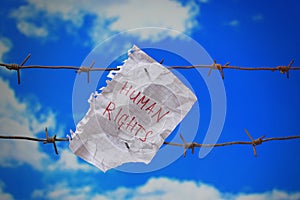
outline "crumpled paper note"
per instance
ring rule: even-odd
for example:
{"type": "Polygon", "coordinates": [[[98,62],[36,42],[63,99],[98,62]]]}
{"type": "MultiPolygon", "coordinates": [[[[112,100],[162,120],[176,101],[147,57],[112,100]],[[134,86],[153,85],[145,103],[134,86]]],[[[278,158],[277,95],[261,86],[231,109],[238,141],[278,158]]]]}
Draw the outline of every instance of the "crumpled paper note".
{"type": "Polygon", "coordinates": [[[134,46],[128,53],[128,58],[121,67],[119,71],[111,71],[108,76],[112,80],[107,82],[107,86],[101,89],[100,93],[96,92],[91,94],[89,99],[90,107],[84,118],[77,124],[75,133],[72,134],[72,139],[70,142],[70,148],[73,153],[105,172],[109,169],[114,168],[124,163],[133,162],[143,162],[147,164],[151,161],[165,140],[186,115],[196,100],[195,95],[170,71],[150,57],[136,46],[134,46]]]}

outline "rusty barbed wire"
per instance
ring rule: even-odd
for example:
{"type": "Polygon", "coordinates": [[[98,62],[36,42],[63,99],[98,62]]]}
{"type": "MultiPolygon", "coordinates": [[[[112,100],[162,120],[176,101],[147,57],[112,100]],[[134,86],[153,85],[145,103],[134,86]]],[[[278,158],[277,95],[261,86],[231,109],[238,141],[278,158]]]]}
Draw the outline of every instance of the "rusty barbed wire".
{"type": "Polygon", "coordinates": [[[45,131],[46,138],[37,138],[25,136],[8,136],[0,135],[0,139],[20,140],[26,140],[38,142],[43,142],[43,144],[47,144],[52,143],[54,148],[55,153],[58,155],[58,151],[57,149],[56,142],[65,142],[69,141],[69,138],[57,138],[55,134],[53,137],[49,137],[48,130],[46,126],[45,131]]]}
{"type": "MultiPolygon", "coordinates": [[[[218,70],[223,80],[225,78],[224,69],[238,70],[257,71],[278,71],[282,74],[286,74],[287,79],[290,77],[290,70],[300,70],[300,67],[291,67],[295,63],[293,58],[288,65],[281,65],[274,67],[247,67],[235,66],[231,66],[229,62],[223,65],[217,63],[215,59],[213,65],[202,65],[180,66],[164,66],[168,69],[187,69],[204,68],[209,69],[208,76],[211,74],[212,70],[218,70]]],[[[18,84],[20,84],[21,79],[20,76],[20,70],[27,69],[56,69],[75,70],[79,74],[83,72],[87,74],[87,81],[89,84],[90,78],[90,72],[97,71],[110,71],[114,70],[116,71],[121,69],[119,68],[93,68],[95,62],[93,61],[89,67],[85,66],[51,66],[35,65],[31,65],[23,66],[28,60],[32,54],[28,54],[28,55],[23,61],[20,65],[14,63],[12,64],[0,63],[0,66],[4,67],[9,70],[13,70],[17,71],[18,84]]],[[[164,60],[163,58],[159,63],[162,64],[164,60]]]]}
{"type": "Polygon", "coordinates": [[[300,139],[300,135],[290,136],[277,137],[265,138],[265,135],[262,136],[256,139],[253,139],[253,138],[250,134],[246,128],[245,130],[246,134],[247,134],[251,141],[236,141],[220,143],[212,144],[202,144],[194,142],[190,143],[187,143],[181,134],[180,137],[183,143],[181,145],[180,143],[164,142],[164,144],[173,146],[184,147],[184,151],[183,153],[184,157],[186,157],[186,153],[188,149],[191,149],[192,150],[192,154],[194,154],[194,150],[197,146],[198,148],[203,147],[207,148],[216,147],[220,147],[234,145],[252,145],[254,154],[254,156],[257,156],[257,153],[256,146],[261,144],[265,142],[280,140],[285,140],[300,139]]]}
{"type": "MultiPolygon", "coordinates": [[[[165,141],[163,144],[173,146],[182,147],[184,148],[183,155],[185,158],[188,149],[192,149],[192,154],[194,154],[195,148],[199,148],[202,147],[206,148],[226,146],[235,145],[251,145],[253,149],[254,156],[257,156],[256,146],[266,142],[278,140],[285,140],[300,139],[300,135],[279,137],[267,138],[264,136],[254,139],[246,129],[244,130],[250,139],[250,141],[236,141],[220,143],[212,144],[203,144],[194,142],[188,143],[181,134],[180,137],[183,143],[174,143],[165,141]]],[[[240,70],[257,71],[278,71],[282,74],[286,74],[287,79],[290,77],[290,70],[300,70],[300,67],[291,67],[295,63],[293,58],[287,66],[265,67],[251,67],[231,66],[229,62],[223,65],[218,64],[215,59],[212,65],[203,65],[181,66],[166,66],[167,69],[186,69],[201,68],[205,68],[209,69],[208,76],[211,74],[212,70],[218,70],[223,80],[225,78],[224,69],[240,70]]],[[[93,61],[89,67],[83,66],[75,67],[77,66],[51,66],[33,65],[23,66],[27,62],[31,55],[29,53],[28,55],[21,64],[12,64],[0,63],[0,66],[4,67],[9,70],[13,70],[17,71],[18,85],[21,81],[20,70],[27,69],[60,69],[75,70],[79,74],[83,72],[87,74],[87,82],[90,83],[90,71],[106,71],[119,70],[119,68],[93,68],[95,62],[93,61]]],[[[45,128],[46,138],[38,138],[23,136],[8,136],[0,135],[0,139],[24,140],[28,140],[38,142],[43,142],[43,144],[47,144],[52,143],[54,148],[55,153],[58,154],[56,142],[67,142],[72,138],[57,138],[55,134],[53,137],[49,137],[48,133],[48,129],[45,128]]],[[[164,58],[158,63],[162,64],[164,62],[164,58]]]]}
{"type": "MultiPolygon", "coordinates": [[[[253,139],[253,138],[250,134],[246,128],[245,130],[246,134],[247,134],[251,141],[234,141],[221,143],[211,144],[198,143],[194,142],[189,143],[185,140],[181,134],[180,133],[180,137],[183,143],[178,143],[168,142],[166,141],[162,144],[178,147],[182,147],[184,148],[183,152],[183,156],[186,157],[187,150],[190,149],[192,150],[192,154],[194,154],[196,148],[204,147],[205,148],[210,148],[227,146],[236,145],[251,145],[253,148],[254,156],[257,156],[257,153],[256,146],[266,142],[273,141],[289,140],[296,139],[300,139],[300,135],[291,136],[277,137],[265,138],[265,135],[262,136],[256,139],[253,139]]],[[[46,138],[38,138],[23,136],[8,136],[0,135],[0,139],[21,140],[26,140],[38,142],[43,142],[43,144],[47,144],[51,143],[53,144],[55,153],[58,155],[58,151],[57,149],[56,142],[68,142],[73,139],[69,138],[71,137],[61,138],[57,138],[55,134],[53,137],[49,137],[48,133],[48,129],[46,127],[45,131],[46,135],[46,138]]]]}

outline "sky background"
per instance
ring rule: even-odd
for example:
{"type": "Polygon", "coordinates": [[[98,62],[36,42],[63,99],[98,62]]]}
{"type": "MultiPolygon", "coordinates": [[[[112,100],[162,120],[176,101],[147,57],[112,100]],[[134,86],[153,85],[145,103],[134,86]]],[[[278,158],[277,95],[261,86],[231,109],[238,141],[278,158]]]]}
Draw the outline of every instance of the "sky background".
{"type": "MultiPolygon", "coordinates": [[[[209,55],[219,63],[224,64],[229,61],[233,65],[253,67],[287,65],[291,59],[296,58],[294,66],[300,66],[300,23],[299,19],[300,5],[298,1],[247,1],[234,0],[218,1],[214,0],[182,1],[184,2],[166,0],[146,2],[136,0],[120,1],[89,1],[71,0],[57,1],[31,0],[23,1],[1,1],[0,14],[0,61],[4,63],[20,63],[30,52],[32,56],[26,64],[79,66],[83,63],[89,63],[88,55],[99,43],[116,44],[106,39],[120,32],[130,29],[149,27],[170,28],[187,35],[202,45],[209,55]]],[[[75,156],[68,147],[68,143],[58,143],[59,156],[55,155],[52,145],[46,145],[25,141],[13,141],[1,140],[0,145],[0,199],[151,199],[155,198],[168,199],[187,198],[208,199],[300,199],[300,140],[279,141],[269,142],[257,147],[258,157],[253,157],[252,146],[234,146],[215,148],[201,160],[198,156],[199,148],[193,156],[188,150],[186,159],[182,156],[164,168],[146,173],[129,173],[113,169],[105,173],[75,156]]],[[[217,142],[249,140],[244,131],[245,127],[256,138],[261,136],[274,137],[300,134],[300,96],[299,92],[300,76],[299,71],[292,71],[289,79],[278,72],[224,70],[225,74],[224,86],[226,93],[226,116],[223,129],[217,142]]],[[[44,137],[44,130],[47,125],[50,135],[56,134],[60,137],[66,137],[70,129],[75,130],[74,116],[84,114],[73,112],[74,103],[72,98],[78,77],[73,71],[27,70],[21,70],[21,85],[17,84],[16,72],[0,68],[0,134],[44,137]]],[[[121,51],[125,55],[129,46],[135,43],[162,44],[163,40],[177,41],[181,34],[166,34],[162,35],[149,31],[128,33],[126,41],[110,46],[100,45],[98,60],[112,59],[111,67],[121,61],[111,56],[116,51],[121,51]]],[[[196,76],[193,70],[173,70],[186,78],[197,95],[201,118],[198,131],[194,141],[202,143],[209,124],[211,115],[210,97],[202,79],[196,76]]],[[[169,54],[150,50],[147,53],[158,61],[164,56],[166,66],[186,64],[185,60],[169,54]]],[[[83,110],[89,107],[84,97],[82,106],[83,110]]],[[[184,137],[189,139],[189,132],[183,132],[184,137]]],[[[82,74],[78,76],[86,81],[86,75],[82,74]]],[[[174,152],[184,150],[174,146],[174,152]]],[[[88,94],[97,88],[89,88],[88,94]]],[[[167,141],[179,133],[174,133],[167,141]]],[[[192,55],[194,49],[189,49],[192,55]]]]}

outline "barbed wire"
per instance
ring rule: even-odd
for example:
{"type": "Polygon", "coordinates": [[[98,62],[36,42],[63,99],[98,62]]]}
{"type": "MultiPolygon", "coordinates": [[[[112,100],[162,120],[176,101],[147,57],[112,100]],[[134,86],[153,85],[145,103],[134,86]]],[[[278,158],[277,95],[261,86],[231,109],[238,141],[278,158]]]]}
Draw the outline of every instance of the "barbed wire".
{"type": "Polygon", "coordinates": [[[8,136],[0,135],[0,139],[20,140],[26,140],[38,142],[43,142],[43,144],[47,144],[52,143],[54,147],[55,152],[58,156],[58,151],[57,149],[56,142],[65,142],[69,141],[69,138],[57,138],[56,135],[49,137],[48,130],[49,129],[45,128],[45,132],[46,136],[45,138],[38,138],[23,136],[8,136]]]}
{"type": "MultiPolygon", "coordinates": [[[[191,149],[192,153],[193,155],[196,147],[197,148],[203,147],[206,148],[210,148],[227,146],[236,145],[251,145],[253,149],[254,155],[255,156],[257,156],[257,153],[256,146],[266,142],[273,141],[300,139],[300,135],[291,136],[277,137],[265,138],[265,135],[262,136],[256,139],[253,139],[253,138],[250,134],[246,128],[245,131],[246,133],[250,139],[250,141],[234,141],[221,143],[211,144],[207,144],[194,142],[188,143],[180,133],[180,137],[183,143],[178,143],[168,142],[166,141],[162,144],[178,147],[184,147],[183,156],[186,157],[186,153],[188,149],[191,149]]],[[[46,138],[38,138],[23,136],[10,136],[0,135],[0,139],[19,140],[27,140],[37,142],[43,142],[43,144],[47,144],[52,143],[54,148],[55,153],[58,155],[58,151],[57,149],[56,142],[68,142],[73,139],[70,138],[72,137],[61,138],[57,138],[56,135],[49,137],[48,131],[47,127],[45,130],[46,136],[46,138]]]]}
{"type": "Polygon", "coordinates": [[[183,143],[181,145],[180,143],[164,142],[164,144],[173,146],[184,147],[184,151],[183,153],[184,157],[186,157],[186,153],[188,149],[191,149],[192,150],[192,154],[194,154],[194,150],[197,146],[197,148],[203,147],[207,148],[216,147],[220,147],[234,145],[252,145],[254,154],[254,156],[257,156],[257,153],[256,146],[261,144],[265,142],[280,140],[285,140],[300,139],[300,135],[290,136],[277,137],[265,138],[265,135],[262,136],[256,139],[253,139],[253,138],[250,134],[246,128],[245,131],[248,136],[250,140],[251,141],[234,141],[221,143],[211,144],[205,144],[195,143],[197,142],[188,143],[186,142],[182,135],[180,135],[180,137],[183,143]]]}
{"type": "MultiPolygon", "coordinates": [[[[265,138],[265,136],[262,136],[256,139],[254,139],[246,129],[244,130],[250,139],[250,141],[236,141],[220,143],[212,144],[207,144],[192,142],[188,143],[181,134],[180,137],[183,143],[164,142],[165,145],[180,147],[184,148],[183,154],[185,158],[188,149],[191,149],[193,154],[196,148],[204,147],[205,148],[210,148],[227,146],[234,145],[251,145],[253,149],[254,156],[257,156],[256,146],[266,142],[278,140],[285,140],[300,139],[300,135],[279,137],[265,138]]],[[[223,80],[225,77],[223,69],[239,70],[256,71],[278,71],[282,74],[286,74],[287,79],[290,77],[290,70],[300,70],[300,67],[291,67],[295,63],[293,58],[287,66],[265,67],[251,67],[231,66],[229,62],[223,65],[218,64],[215,59],[213,65],[202,65],[180,66],[166,66],[167,69],[187,69],[204,68],[209,69],[208,76],[211,74],[212,70],[218,70],[223,80]]],[[[21,64],[12,64],[0,63],[0,66],[4,67],[9,70],[13,70],[17,71],[18,84],[21,84],[20,70],[27,69],[58,69],[75,70],[79,74],[83,72],[87,73],[87,81],[89,84],[90,78],[90,72],[97,71],[106,71],[119,70],[119,68],[94,68],[95,62],[93,61],[89,67],[83,66],[51,66],[33,65],[23,66],[27,62],[31,55],[29,53],[28,56],[23,60],[21,64]]],[[[68,142],[72,138],[57,138],[55,134],[53,137],[49,137],[47,127],[45,130],[46,138],[38,138],[23,136],[10,136],[0,135],[0,139],[22,140],[26,140],[38,142],[42,142],[45,144],[52,143],[54,148],[55,153],[58,154],[56,142],[68,142]]],[[[164,58],[158,63],[163,64],[164,58]]]]}
{"type": "MultiPolygon", "coordinates": [[[[187,69],[204,68],[209,69],[208,76],[211,74],[212,70],[218,70],[223,80],[225,78],[224,69],[238,70],[257,71],[278,71],[282,74],[286,74],[287,79],[290,77],[290,70],[300,70],[300,67],[291,67],[295,63],[293,58],[288,65],[281,65],[273,67],[247,67],[235,66],[231,66],[229,62],[223,65],[217,63],[215,59],[213,65],[202,65],[180,66],[164,66],[168,69],[187,69]]],[[[28,54],[26,58],[23,60],[21,64],[11,63],[13,64],[0,63],[0,66],[4,67],[9,70],[13,70],[17,71],[18,84],[21,84],[20,70],[27,69],[56,69],[75,70],[79,74],[83,72],[87,74],[87,81],[89,84],[90,78],[90,72],[101,71],[107,71],[118,70],[121,68],[94,68],[95,62],[93,61],[90,66],[78,66],[80,67],[74,66],[49,66],[37,65],[33,65],[23,66],[28,60],[32,54],[28,54]]],[[[163,64],[164,58],[158,63],[163,64]]]]}

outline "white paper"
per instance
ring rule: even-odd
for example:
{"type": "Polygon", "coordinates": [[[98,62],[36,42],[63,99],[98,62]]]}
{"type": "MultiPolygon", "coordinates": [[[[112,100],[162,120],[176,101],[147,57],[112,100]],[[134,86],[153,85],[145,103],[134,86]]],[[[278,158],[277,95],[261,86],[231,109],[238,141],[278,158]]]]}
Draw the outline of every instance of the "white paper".
{"type": "Polygon", "coordinates": [[[110,73],[108,77],[113,79],[107,82],[107,86],[103,88],[101,93],[92,93],[89,100],[90,108],[85,116],[78,124],[70,142],[70,149],[78,156],[105,172],[109,169],[114,168],[124,163],[133,162],[143,162],[147,164],[151,161],[165,140],[189,111],[196,100],[195,95],[170,71],[150,57],[136,46],[134,46],[128,53],[128,58],[119,71],[110,73]]]}

